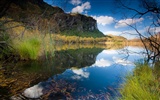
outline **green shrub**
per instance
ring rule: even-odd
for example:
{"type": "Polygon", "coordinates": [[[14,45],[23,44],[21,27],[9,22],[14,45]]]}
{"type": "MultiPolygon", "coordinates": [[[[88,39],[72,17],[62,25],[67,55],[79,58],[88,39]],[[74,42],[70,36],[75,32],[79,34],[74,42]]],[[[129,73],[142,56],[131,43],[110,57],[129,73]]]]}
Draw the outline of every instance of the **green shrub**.
{"type": "Polygon", "coordinates": [[[135,70],[134,69],[133,75],[129,75],[126,79],[126,83],[123,84],[123,88],[120,91],[122,98],[121,96],[120,100],[159,100],[160,98],[160,89],[159,91],[160,83],[159,84],[158,80],[156,76],[153,72],[152,68],[150,67],[146,64],[141,64],[137,65],[137,66],[135,70]]]}
{"type": "Polygon", "coordinates": [[[28,38],[30,39],[25,39],[21,41],[20,41],[14,45],[17,45],[15,47],[22,59],[29,59],[33,60],[37,59],[38,55],[40,50],[41,44],[40,40],[37,38],[28,38]]]}
{"type": "Polygon", "coordinates": [[[73,29],[71,30],[66,30],[61,32],[62,35],[68,36],[72,36],[85,37],[89,37],[98,38],[105,37],[105,35],[101,32],[97,30],[91,31],[82,31],[84,32],[80,31],[76,30],[77,29],[73,29]]]}

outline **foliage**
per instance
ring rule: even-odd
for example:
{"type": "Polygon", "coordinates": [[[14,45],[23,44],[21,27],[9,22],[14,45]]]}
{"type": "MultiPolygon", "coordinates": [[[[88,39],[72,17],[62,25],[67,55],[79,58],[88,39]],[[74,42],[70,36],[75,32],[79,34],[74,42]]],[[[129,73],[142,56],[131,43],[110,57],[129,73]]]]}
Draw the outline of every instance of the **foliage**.
{"type": "MultiPolygon", "coordinates": [[[[0,31],[0,59],[3,59],[10,54],[11,50],[11,49],[9,45],[11,41],[9,41],[9,37],[10,38],[8,34],[4,31],[0,31]]],[[[1,27],[0,26],[0,28],[1,28],[1,27]]]]}
{"type": "Polygon", "coordinates": [[[39,39],[34,37],[35,38],[22,39],[24,40],[19,41],[14,44],[15,49],[17,50],[20,55],[22,59],[29,59],[33,60],[37,59],[40,49],[41,45],[41,43],[39,39]]]}
{"type": "Polygon", "coordinates": [[[101,33],[101,32],[97,30],[91,31],[84,31],[84,32],[73,29],[71,30],[67,30],[60,33],[63,35],[69,36],[73,36],[86,37],[94,37],[92,38],[104,37],[103,33],[101,33]]]}
{"type": "Polygon", "coordinates": [[[51,36],[53,37],[51,38],[55,38],[53,39],[58,42],[69,43],[91,43],[106,42],[107,41],[107,37],[101,37],[93,38],[92,36],[90,37],[86,37],[74,36],[76,35],[72,36],[64,35],[55,34],[51,36]]]}
{"type": "Polygon", "coordinates": [[[126,82],[127,83],[123,84],[123,88],[120,91],[120,92],[122,96],[120,99],[121,100],[159,100],[160,93],[159,86],[160,88],[160,84],[159,82],[156,74],[154,72],[153,74],[153,69],[146,64],[138,64],[135,69],[133,73],[133,75],[129,75],[126,80],[126,82]]]}

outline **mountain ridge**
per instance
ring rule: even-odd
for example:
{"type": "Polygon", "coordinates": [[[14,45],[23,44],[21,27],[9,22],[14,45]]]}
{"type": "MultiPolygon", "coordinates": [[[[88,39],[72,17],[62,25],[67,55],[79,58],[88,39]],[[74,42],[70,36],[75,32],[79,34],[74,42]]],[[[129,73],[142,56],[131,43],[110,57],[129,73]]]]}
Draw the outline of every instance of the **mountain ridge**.
{"type": "MultiPolygon", "coordinates": [[[[26,1],[20,0],[1,0],[0,3],[0,8],[4,7],[5,11],[4,16],[12,19],[18,22],[22,22],[28,29],[35,29],[42,30],[42,31],[46,30],[47,33],[62,33],[65,31],[71,30],[71,31],[76,30],[75,33],[83,34],[84,32],[86,35],[86,32],[93,32],[94,34],[89,33],[92,35],[97,34],[101,37],[105,36],[103,34],[103,33],[98,30],[96,20],[91,17],[85,15],[79,14],[69,14],[65,13],[62,9],[58,7],[54,7],[46,3],[42,0],[24,0],[26,1]]],[[[70,31],[69,32],[66,34],[70,34],[70,31]]]]}

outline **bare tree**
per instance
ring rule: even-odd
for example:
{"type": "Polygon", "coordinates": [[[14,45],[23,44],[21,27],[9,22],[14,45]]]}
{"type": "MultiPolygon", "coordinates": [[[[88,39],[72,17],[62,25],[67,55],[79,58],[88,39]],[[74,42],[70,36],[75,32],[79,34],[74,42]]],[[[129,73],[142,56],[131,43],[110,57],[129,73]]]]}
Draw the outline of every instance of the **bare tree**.
{"type": "MultiPolygon", "coordinates": [[[[158,61],[160,60],[160,32],[158,30],[160,27],[160,1],[156,0],[136,0],[136,3],[139,3],[139,7],[138,10],[136,6],[130,6],[129,4],[134,2],[135,4],[135,1],[121,0],[116,0],[117,4],[119,4],[119,7],[123,8],[125,10],[129,10],[129,12],[132,12],[132,18],[134,22],[134,19],[139,18],[147,17],[151,17],[152,20],[151,23],[146,25],[147,26],[144,33],[143,33],[138,29],[136,25],[132,25],[127,23],[124,24],[126,24],[130,27],[135,30],[144,46],[147,54],[147,60],[149,63],[149,60],[158,61]]],[[[125,16],[126,18],[126,14],[124,14],[125,16]]]]}

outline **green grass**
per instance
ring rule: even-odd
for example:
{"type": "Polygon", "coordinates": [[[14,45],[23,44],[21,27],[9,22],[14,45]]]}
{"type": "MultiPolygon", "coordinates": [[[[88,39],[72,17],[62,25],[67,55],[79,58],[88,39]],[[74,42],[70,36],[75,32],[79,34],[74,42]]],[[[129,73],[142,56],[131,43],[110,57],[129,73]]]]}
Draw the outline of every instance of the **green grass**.
{"type": "Polygon", "coordinates": [[[21,59],[27,59],[36,60],[38,56],[40,50],[41,44],[40,40],[37,38],[27,38],[29,39],[24,39],[24,40],[17,42],[19,43],[14,44],[15,48],[18,52],[21,57],[21,59]]]}
{"type": "Polygon", "coordinates": [[[72,29],[74,30],[69,30],[61,32],[62,35],[70,36],[74,36],[85,37],[91,37],[95,38],[104,37],[105,35],[101,32],[97,30],[93,31],[85,31],[83,32],[79,31],[72,29]]]}
{"type": "Polygon", "coordinates": [[[138,64],[136,67],[136,68],[133,73],[133,75],[128,75],[126,79],[126,83],[124,83],[122,89],[120,91],[122,97],[118,99],[123,100],[159,100],[160,98],[160,82],[158,80],[156,73],[154,73],[153,69],[146,64],[138,64]]]}

